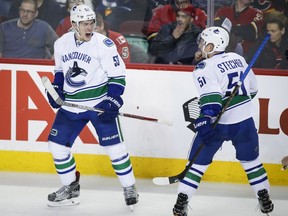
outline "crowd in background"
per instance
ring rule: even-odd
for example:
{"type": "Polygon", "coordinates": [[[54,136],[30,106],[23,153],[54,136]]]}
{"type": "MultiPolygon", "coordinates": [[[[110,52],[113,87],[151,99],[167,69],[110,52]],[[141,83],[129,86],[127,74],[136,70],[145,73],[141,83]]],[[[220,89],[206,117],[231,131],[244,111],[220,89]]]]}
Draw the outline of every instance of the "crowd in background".
{"type": "Polygon", "coordinates": [[[249,63],[266,33],[270,33],[271,37],[255,64],[259,68],[288,69],[288,0],[272,0],[268,1],[254,0],[216,0],[212,1],[196,0],[35,0],[37,8],[28,9],[26,3],[33,0],[0,0],[0,57],[21,58],[48,58],[53,59],[53,43],[71,28],[69,11],[74,4],[86,4],[96,12],[100,18],[96,24],[95,30],[111,38],[118,47],[118,51],[126,63],[144,63],[194,65],[201,60],[196,57],[198,48],[197,39],[198,34],[208,26],[209,20],[214,20],[211,24],[223,27],[230,33],[230,42],[226,51],[233,51],[245,57],[249,63]],[[211,14],[211,6],[213,6],[213,14],[211,14]]]}

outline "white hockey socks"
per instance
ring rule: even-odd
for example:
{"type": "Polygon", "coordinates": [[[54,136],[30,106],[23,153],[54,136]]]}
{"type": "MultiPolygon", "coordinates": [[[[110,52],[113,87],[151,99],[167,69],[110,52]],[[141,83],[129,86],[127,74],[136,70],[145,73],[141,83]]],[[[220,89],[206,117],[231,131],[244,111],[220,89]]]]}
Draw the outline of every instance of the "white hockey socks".
{"type": "Polygon", "coordinates": [[[55,167],[58,174],[60,178],[61,183],[66,186],[69,185],[76,180],[76,174],[75,176],[76,169],[76,165],[75,160],[71,152],[71,148],[49,141],[48,145],[49,149],[52,154],[55,167]]]}
{"type": "Polygon", "coordinates": [[[110,146],[106,146],[104,147],[106,150],[110,158],[112,166],[114,170],[117,175],[122,187],[129,187],[135,184],[135,179],[130,159],[129,155],[126,150],[126,146],[122,143],[121,143],[110,146]]]}
{"type": "Polygon", "coordinates": [[[178,194],[181,193],[188,195],[188,202],[196,192],[196,190],[197,190],[201,180],[209,165],[203,165],[193,164],[192,166],[186,174],[183,180],[180,181],[177,191],[178,194]]]}
{"type": "Polygon", "coordinates": [[[256,196],[257,197],[258,197],[257,193],[259,190],[266,189],[268,192],[269,194],[270,189],[270,185],[265,168],[264,168],[262,163],[260,161],[259,156],[258,158],[252,161],[241,161],[241,163],[247,175],[248,179],[249,182],[256,196]]]}

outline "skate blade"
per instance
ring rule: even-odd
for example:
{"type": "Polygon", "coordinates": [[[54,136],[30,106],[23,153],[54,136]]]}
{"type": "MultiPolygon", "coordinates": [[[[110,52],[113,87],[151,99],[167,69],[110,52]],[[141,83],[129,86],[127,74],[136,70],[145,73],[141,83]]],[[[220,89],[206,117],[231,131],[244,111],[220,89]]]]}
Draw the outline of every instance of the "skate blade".
{"type": "Polygon", "coordinates": [[[135,208],[135,203],[134,205],[130,205],[128,206],[130,211],[133,212],[134,212],[135,208]]]}
{"type": "Polygon", "coordinates": [[[73,198],[64,200],[60,202],[54,202],[48,201],[47,206],[50,207],[59,207],[74,206],[80,204],[80,200],[79,197],[77,198],[73,198]]]}

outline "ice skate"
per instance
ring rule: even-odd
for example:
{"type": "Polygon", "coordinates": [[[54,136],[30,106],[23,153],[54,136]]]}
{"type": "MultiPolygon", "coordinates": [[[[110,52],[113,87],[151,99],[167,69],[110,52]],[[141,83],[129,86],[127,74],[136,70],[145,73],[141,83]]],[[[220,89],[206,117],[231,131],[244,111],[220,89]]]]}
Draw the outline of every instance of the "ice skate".
{"type": "Polygon", "coordinates": [[[262,189],[264,190],[257,191],[259,192],[257,193],[259,197],[258,200],[259,200],[259,204],[261,212],[267,215],[267,216],[271,215],[268,213],[271,213],[273,211],[274,207],[274,205],[270,199],[268,192],[266,189],[262,189]]]}
{"type": "Polygon", "coordinates": [[[61,187],[59,190],[48,195],[48,206],[51,207],[71,206],[76,205],[80,203],[79,194],[80,196],[80,183],[79,185],[80,174],[77,170],[76,172],[76,180],[70,184],[71,185],[61,187]]]}
{"type": "Polygon", "coordinates": [[[178,197],[176,203],[174,206],[173,211],[173,215],[176,216],[187,216],[188,214],[188,207],[187,209],[188,203],[188,196],[186,194],[180,193],[179,192],[178,197]]]}
{"type": "Polygon", "coordinates": [[[139,198],[139,194],[137,192],[135,185],[133,185],[129,187],[125,187],[124,190],[124,195],[125,201],[127,206],[129,206],[130,210],[133,211],[133,206],[137,203],[139,198]]]}

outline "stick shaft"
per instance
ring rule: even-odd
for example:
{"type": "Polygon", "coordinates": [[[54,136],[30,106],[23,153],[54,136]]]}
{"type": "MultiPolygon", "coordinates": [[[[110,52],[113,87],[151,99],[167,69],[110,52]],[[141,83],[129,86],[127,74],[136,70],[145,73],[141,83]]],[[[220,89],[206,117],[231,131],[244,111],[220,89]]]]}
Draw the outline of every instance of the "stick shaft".
{"type": "MultiPolygon", "coordinates": [[[[73,107],[85,110],[94,111],[99,113],[103,113],[104,111],[100,109],[93,107],[71,103],[67,102],[62,100],[56,91],[48,78],[49,77],[44,76],[43,78],[42,76],[42,82],[45,88],[51,96],[56,103],[62,106],[62,105],[70,107],[73,107]]],[[[173,124],[172,122],[168,121],[161,120],[154,118],[137,115],[133,114],[125,113],[119,113],[119,115],[124,117],[136,119],[141,120],[148,121],[156,123],[164,124],[170,126],[174,125],[173,124]]]]}

